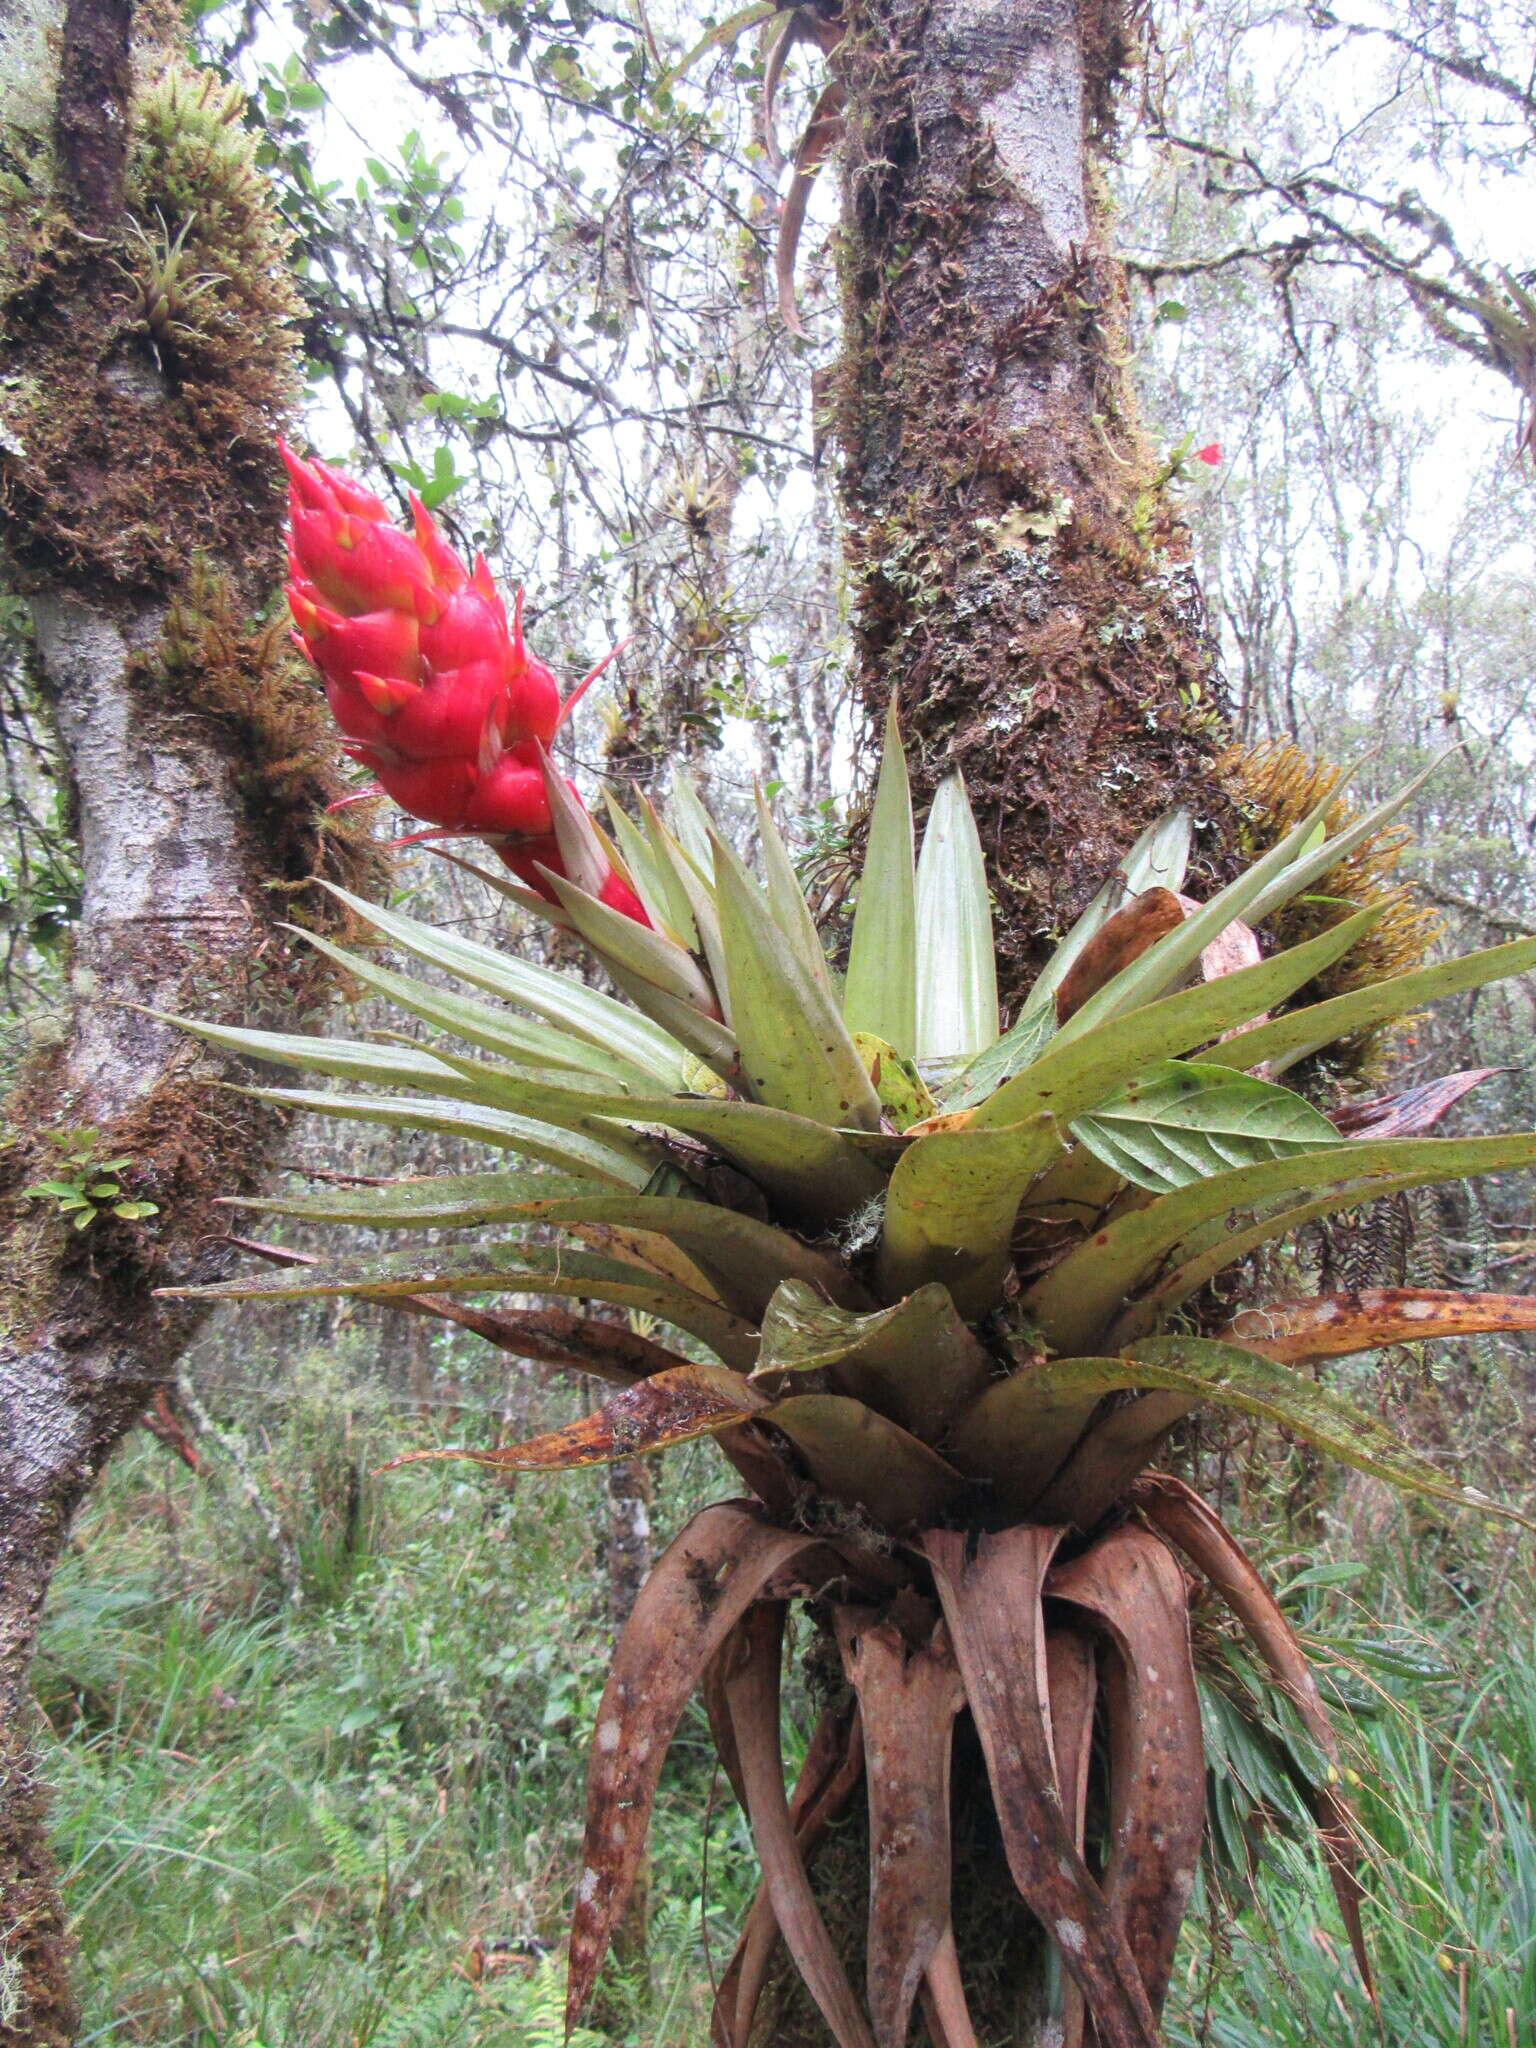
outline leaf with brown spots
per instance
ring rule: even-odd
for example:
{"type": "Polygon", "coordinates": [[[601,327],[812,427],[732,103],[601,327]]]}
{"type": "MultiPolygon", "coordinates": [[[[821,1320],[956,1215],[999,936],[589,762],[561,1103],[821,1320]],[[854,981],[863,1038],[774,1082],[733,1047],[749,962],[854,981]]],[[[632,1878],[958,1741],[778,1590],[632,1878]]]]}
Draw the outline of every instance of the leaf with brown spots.
{"type": "Polygon", "coordinates": [[[1105,1683],[1109,1745],[1109,1847],[1102,1883],[1109,1911],[1137,1962],[1153,2014],[1162,2011],[1177,1941],[1195,1877],[1204,1818],[1204,1765],[1200,1709],[1190,1645],[1185,1580],[1166,1545],[1146,1529],[1123,1525],[1049,1575],[1046,1593],[1090,1615],[1111,1644],[1105,1683]]]}
{"type": "Polygon", "coordinates": [[[914,1650],[894,1623],[875,1619],[870,1610],[843,1606],[833,1616],[846,1675],[857,1693],[866,1746],[870,1868],[867,1961],[867,2000],[879,2048],[905,2048],[913,2004],[951,1919],[950,1768],[954,1719],[966,1697],[942,1622],[924,1644],[914,1650]]]}
{"type": "MultiPolygon", "coordinates": [[[[1046,1630],[1045,1652],[1052,1749],[1064,1815],[1079,1855],[1084,1853],[1088,1783],[1098,1682],[1097,1659],[1094,1643],[1080,1629],[1056,1624],[1046,1630]]],[[[1061,2048],[1081,2048],[1087,2013],[1079,1986],[1067,1975],[1061,1985],[1061,2048]]]]}
{"type": "Polygon", "coordinates": [[[1367,1289],[1279,1301],[1243,1310],[1217,1335],[1277,1362],[1294,1363],[1343,1356],[1399,1343],[1472,1334],[1536,1329],[1536,1296],[1420,1289],[1367,1289]]]}
{"type": "Polygon", "coordinates": [[[382,1470],[424,1461],[463,1458],[492,1467],[534,1471],[571,1469],[643,1455],[735,1425],[766,1404],[742,1376],[721,1365],[689,1362],[637,1382],[592,1413],[558,1429],[514,1445],[488,1449],[466,1447],[410,1452],[389,1462],[382,1470]]]}
{"type": "Polygon", "coordinates": [[[1362,1892],[1357,1873],[1356,1836],[1352,1813],[1339,1787],[1342,1773],[1338,1740],[1305,1653],[1268,1586],[1214,1511],[1185,1483],[1169,1475],[1147,1475],[1138,1482],[1131,1498],[1152,1527],[1172,1541],[1211,1583],[1246,1631],[1318,1746],[1328,1766],[1328,1781],[1308,1783],[1307,1793],[1320,1834],[1335,1894],[1365,1990],[1375,2003],[1374,1978],[1360,1915],[1362,1892]]]}
{"type": "Polygon", "coordinates": [[[748,1611],[738,1632],[740,1662],[723,1681],[752,1830],[775,1917],[797,1968],[839,2048],[875,2048],[875,2043],[815,1902],[785,1798],[779,1724],[780,1672],[785,1607],[780,1603],[762,1603],[748,1611]]]}
{"type": "Polygon", "coordinates": [[[567,2026],[573,2028],[587,2000],[641,1862],[661,1768],[679,1719],[705,1668],[746,1611],[781,1570],[821,1543],[768,1524],[746,1503],[732,1502],[706,1508],[674,1539],[645,1583],[617,1646],[598,1714],[589,1764],[583,1862],[570,1934],[567,2026]]]}
{"type": "MultiPolygon", "coordinates": [[[[856,1707],[825,1711],[816,1724],[788,1808],[799,1853],[807,1865],[852,1795],[865,1766],[862,1727],[856,1707]]],[[[758,1887],[734,1954],[716,1993],[711,2023],[714,2048],[748,2048],[757,2008],[778,1938],[778,1925],[765,1883],[758,1887]]],[[[706,1681],[706,1698],[711,1700],[711,1723],[718,1748],[723,1731],[727,1733],[735,1780],[739,1775],[733,1735],[728,1734],[728,1711],[724,1707],[722,1673],[718,1710],[726,1714],[726,1731],[717,1726],[710,1679],[706,1681]]],[[[729,1644],[710,1668],[717,1673],[731,1650],[729,1644]]]]}
{"type": "Polygon", "coordinates": [[[930,1530],[923,1537],[983,1752],[1009,1866],[1021,1895],[1047,1931],[1082,1991],[1103,2048],[1160,2048],[1159,2036],[1135,1960],[1083,1860],[1064,1814],[1050,1741],[1041,1590],[1062,1530],[1023,1525],[972,1540],[961,1532],[930,1530]]]}

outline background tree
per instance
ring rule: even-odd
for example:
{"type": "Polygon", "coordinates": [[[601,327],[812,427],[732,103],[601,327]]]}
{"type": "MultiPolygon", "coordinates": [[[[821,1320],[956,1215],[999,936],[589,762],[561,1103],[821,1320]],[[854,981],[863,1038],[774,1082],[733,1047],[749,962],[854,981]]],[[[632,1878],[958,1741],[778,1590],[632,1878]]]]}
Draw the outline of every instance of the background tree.
{"type": "Polygon", "coordinates": [[[8,174],[0,248],[8,361],[6,438],[0,478],[10,575],[31,616],[25,686],[57,736],[54,764],[79,853],[79,898],[67,982],[38,1021],[8,1107],[4,1341],[0,1351],[0,1906],[10,1968],[4,2038],[49,2045],[74,2036],[65,1939],[43,1829],[26,1684],[39,1613],[74,1512],[114,1447],[169,1376],[198,1319],[150,1299],[169,1277],[217,1269],[213,1196],[258,1177],[278,1138],[278,1120],[258,1104],[211,1096],[180,1041],[144,1011],[196,998],[232,1017],[308,1009],[329,979],[289,957],[279,920],[327,914],[305,888],[314,868],[374,880],[378,857],[318,828],[318,812],[337,791],[323,719],[269,612],[278,563],[272,436],[295,392],[284,240],[241,124],[241,101],[117,5],[14,10],[7,29],[3,116],[8,174]]]}

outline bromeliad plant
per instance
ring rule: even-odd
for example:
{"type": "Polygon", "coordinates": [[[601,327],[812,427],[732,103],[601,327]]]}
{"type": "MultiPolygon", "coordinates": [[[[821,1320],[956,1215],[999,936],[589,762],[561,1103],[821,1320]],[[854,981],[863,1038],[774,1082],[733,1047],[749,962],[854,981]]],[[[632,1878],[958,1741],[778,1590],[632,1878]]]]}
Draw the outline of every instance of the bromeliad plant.
{"type": "MultiPolygon", "coordinates": [[[[1280,1610],[1232,1537],[1187,1485],[1151,1470],[1174,1425],[1205,1402],[1278,1421],[1323,1450],[1422,1495],[1492,1507],[1314,1379],[1314,1362],[1414,1337],[1536,1325],[1536,1300],[1391,1290],[1205,1309],[1214,1277],[1294,1227],[1403,1188],[1536,1161],[1536,1134],[1452,1139],[1424,1135],[1479,1075],[1458,1075],[1332,1121],[1276,1077],[1343,1035],[1536,964],[1536,941],[1516,942],[1313,1004],[1295,1000],[1374,925],[1370,909],[1268,958],[1253,933],[1389,820],[1409,791],[1327,840],[1313,817],[1205,905],[1181,895],[1190,825],[1173,815],[1145,834],[1060,946],[1009,1030],[999,1031],[987,887],[977,834],[958,778],[940,786],[918,857],[901,746],[891,732],[880,772],[846,975],[831,967],[766,804],[757,802],[762,876],[755,879],[679,780],[668,826],[648,804],[605,837],[537,751],[541,795],[514,826],[553,845],[547,860],[501,832],[533,886],[500,885],[578,933],[624,997],[347,896],[382,941],[463,985],[430,983],[308,938],[430,1029],[427,1040],[360,1042],[188,1025],[213,1044],[376,1092],[257,1091],[283,1105],[472,1140],[522,1163],[253,1204],[272,1213],[373,1229],[473,1231],[470,1239],[258,1275],[203,1292],[249,1299],[352,1294],[464,1323],[506,1350],[601,1376],[618,1389],[593,1415],[482,1461],[551,1471],[713,1436],[749,1490],[696,1516],[660,1560],[620,1641],[592,1743],[585,1856],[570,1941],[570,2014],[582,2011],[637,1872],[666,1748],[692,1690],[702,1686],[722,1762],[752,1823],[765,1881],[715,2003],[713,2040],[745,2048],[781,1937],[840,2048],[901,2048],[920,2004],[934,2048],[975,2042],[951,1903],[952,1773],[969,1769],[956,1721],[970,1717],[1009,1871],[1050,1952],[1034,2003],[1018,2007],[1017,2040],[1152,2048],[1201,1841],[1204,1788],[1186,1567],[1224,1599],[1328,1760],[1337,1750],[1314,1680],[1280,1610]],[[869,1831],[867,1989],[861,2000],[820,1914],[808,1859],[863,1783],[869,1831]],[[791,1799],[780,1764],[779,1681],[787,1609],[800,1598],[837,1650],[847,1687],[826,1705],[791,1799]],[[640,1309],[669,1342],[582,1314],[572,1301],[640,1309]],[[550,1296],[544,1309],[471,1309],[464,1295],[550,1296]]],[[[1349,1822],[1334,1769],[1319,1767],[1312,1802],[1367,1986],[1349,1822]]],[[[384,759],[410,695],[360,743],[384,759]]]]}

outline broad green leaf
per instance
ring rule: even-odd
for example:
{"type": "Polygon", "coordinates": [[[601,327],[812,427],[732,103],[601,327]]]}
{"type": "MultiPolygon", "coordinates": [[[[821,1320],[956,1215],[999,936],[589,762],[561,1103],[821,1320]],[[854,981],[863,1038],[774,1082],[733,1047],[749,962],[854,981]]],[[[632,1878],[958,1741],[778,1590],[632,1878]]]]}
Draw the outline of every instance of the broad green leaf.
{"type": "Polygon", "coordinates": [[[856,903],[843,1004],[844,1019],[851,1033],[878,1036],[908,1058],[916,1054],[916,910],[913,815],[904,753],[894,704],[886,722],[884,744],[856,903]]]}
{"type": "MultiPolygon", "coordinates": [[[[1194,1183],[1117,1218],[1053,1267],[1025,1296],[1025,1307],[1056,1350],[1077,1351],[1095,1344],[1125,1310],[1137,1289],[1153,1280],[1160,1264],[1184,1247],[1184,1257],[1209,1245],[1223,1264],[1237,1256],[1239,1218],[1305,1189],[1314,1200],[1357,1188],[1356,1201],[1371,1198],[1373,1177],[1420,1175],[1420,1184],[1458,1179],[1470,1174],[1536,1163],[1536,1132],[1484,1138],[1350,1141],[1327,1150],[1272,1160],[1194,1183]]],[[[1263,1232],[1266,1237],[1285,1227],[1282,1222],[1263,1232]]]]}
{"type": "Polygon", "coordinates": [[[1131,1184],[1161,1194],[1234,1167],[1345,1142],[1326,1116],[1294,1092],[1251,1077],[1186,1061],[1170,1060],[1152,1068],[1070,1126],[1074,1138],[1131,1184]]]}
{"type": "Polygon", "coordinates": [[[734,1084],[739,1073],[736,1041],[728,1025],[702,1014],[692,1006],[610,960],[605,963],[611,980],[642,1012],[665,1029],[717,1075],[734,1084]]]}
{"type": "Polygon", "coordinates": [[[1089,1368],[1124,1371],[1125,1361],[1118,1359],[1066,1359],[1024,1366],[1005,1379],[986,1387],[953,1425],[946,1446],[949,1457],[966,1475],[992,1483],[1000,1508],[1011,1518],[1022,1517],[1054,1478],[1082,1436],[1108,1386],[1089,1368]]]}
{"type": "Polygon", "coordinates": [[[684,1077],[687,1055],[672,1037],[628,1007],[568,976],[525,962],[463,937],[371,903],[327,882],[329,891],[373,927],[408,952],[504,1000],[512,1002],[598,1046],[640,1066],[667,1086],[678,1086],[684,1077]]]}
{"type": "Polygon", "coordinates": [[[608,1086],[654,1090],[658,1076],[652,1071],[557,1028],[402,975],[299,927],[286,927],[350,974],[407,1012],[448,1031],[466,1042],[523,1064],[597,1074],[608,1086]]]}
{"type": "Polygon", "coordinates": [[[945,1288],[928,1286],[891,1308],[862,1316],[830,1304],[804,1281],[790,1280],[777,1287],[764,1315],[757,1381],[790,1380],[804,1374],[823,1374],[832,1392],[855,1396],[929,1443],[937,1441],[956,1412],[974,1398],[992,1375],[992,1359],[961,1319],[945,1288]]]}
{"type": "Polygon", "coordinates": [[[430,1131],[514,1152],[562,1170],[615,1185],[637,1188],[645,1183],[655,1162],[655,1149],[638,1143],[622,1130],[614,1129],[609,1140],[503,1110],[426,1098],[359,1097],[321,1091],[255,1088],[243,1091],[257,1098],[323,1115],[416,1131],[430,1131]]]}
{"type": "Polygon", "coordinates": [[[153,1016],[207,1042],[259,1062],[285,1066],[359,1083],[425,1089],[462,1100],[485,1102],[488,1096],[476,1081],[427,1052],[403,1043],[381,1044],[304,1034],[292,1034],[227,1026],[151,1011],[153,1016]]]}
{"type": "Polygon", "coordinates": [[[956,772],[939,784],[926,824],[916,874],[916,1057],[920,1059],[974,1055],[999,1036],[995,950],[989,894],[980,843],[962,777],[956,772]]]}
{"type": "Polygon", "coordinates": [[[250,1299],[362,1296],[387,1301],[391,1295],[481,1293],[545,1294],[603,1301],[644,1311],[698,1339],[737,1371],[749,1372],[757,1359],[757,1329],[716,1302],[633,1265],[563,1246],[550,1248],[514,1243],[470,1246],[423,1247],[356,1260],[249,1274],[219,1285],[163,1290],[168,1295],[187,1298],[250,1299]]]}
{"type": "Polygon", "coordinates": [[[831,1125],[877,1130],[881,1119],[878,1099],[827,988],[805,969],[790,941],[781,933],[765,898],[725,841],[715,838],[715,878],[731,1003],[741,1062],[742,1084],[753,1099],[831,1125]]]}
{"type": "Polygon", "coordinates": [[[1176,811],[1165,814],[1143,833],[1058,946],[1033,986],[1013,1026],[997,1041],[980,1052],[950,1086],[943,1097],[946,1112],[977,1105],[1036,1057],[1056,1031],[1053,994],[1086,946],[1120,906],[1155,885],[1177,892],[1186,873],[1192,828],[1188,813],[1176,811]]]}
{"type": "Polygon", "coordinates": [[[821,1394],[788,1397],[760,1411],[757,1417],[783,1431],[803,1459],[818,1490],[849,1505],[862,1507],[885,1528],[908,1528],[933,1523],[965,1493],[964,1479],[950,1464],[899,1425],[850,1397],[821,1394]]]}
{"type": "Polygon", "coordinates": [[[1280,1070],[1347,1034],[1413,1011],[1442,997],[1536,969],[1536,938],[1515,941],[1405,973],[1258,1025],[1198,1055],[1206,1063],[1249,1068],[1265,1063],[1280,1070]]]}
{"type": "Polygon", "coordinates": [[[1066,1124],[1092,1110],[1138,1073],[1272,1006],[1337,958],[1380,918],[1370,910],[1312,941],[1255,966],[1188,989],[1101,1026],[1089,1037],[1068,1042],[1061,1032],[1036,1062],[976,1109],[960,1113],[955,1126],[916,1137],[891,1174],[880,1257],[881,1288],[889,1295],[905,1294],[932,1279],[948,1284],[963,1314],[973,1319],[996,1304],[1008,1269],[1010,1241],[1018,1208],[1029,1181],[1060,1153],[1066,1124]]]}
{"type": "Polygon", "coordinates": [[[806,973],[830,992],[832,985],[824,947],[786,847],[761,786],[755,784],[754,799],[767,898],[772,915],[806,973]]]}

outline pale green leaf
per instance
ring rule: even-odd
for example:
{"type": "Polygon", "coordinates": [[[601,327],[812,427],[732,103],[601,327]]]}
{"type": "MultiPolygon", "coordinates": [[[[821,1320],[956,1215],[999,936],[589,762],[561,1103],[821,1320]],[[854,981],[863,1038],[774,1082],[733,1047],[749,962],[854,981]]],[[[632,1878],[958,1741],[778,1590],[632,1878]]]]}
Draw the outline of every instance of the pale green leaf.
{"type": "Polygon", "coordinates": [[[1170,1060],[1153,1067],[1070,1126],[1075,1139],[1128,1182],[1157,1194],[1229,1169],[1345,1141],[1326,1116],[1294,1092],[1251,1077],[1187,1061],[1170,1060]]]}
{"type": "Polygon", "coordinates": [[[253,1299],[361,1296],[383,1300],[404,1294],[542,1294],[597,1300],[643,1311],[697,1338],[737,1371],[750,1371],[757,1357],[757,1329],[718,1303],[640,1267],[591,1253],[513,1243],[429,1248],[286,1270],[253,1273],[219,1285],[162,1290],[168,1295],[212,1299],[253,1299]]]}
{"type": "Polygon", "coordinates": [[[850,1032],[882,1038],[904,1056],[914,1058],[917,1048],[917,1012],[916,897],[913,814],[904,752],[894,706],[889,713],[856,904],[843,1003],[844,1018],[850,1032]]]}
{"type": "Polygon", "coordinates": [[[573,924],[604,964],[623,969],[627,980],[639,979],[709,1018],[713,1018],[716,1008],[713,991],[691,955],[673,940],[617,910],[583,889],[546,869],[547,877],[573,924]]]}
{"type": "Polygon", "coordinates": [[[1264,1063],[1279,1070],[1351,1033],[1414,1011],[1445,996],[1536,969],[1536,937],[1475,952],[1401,974],[1258,1025],[1198,1055],[1206,1063],[1248,1068],[1264,1063]]]}
{"type": "Polygon", "coordinates": [[[634,886],[655,926],[696,953],[700,943],[689,900],[671,864],[621,807],[611,792],[607,799],[611,825],[631,874],[634,886]]]}
{"type": "Polygon", "coordinates": [[[760,783],[754,787],[754,799],[767,899],[771,913],[806,973],[830,993],[832,985],[825,950],[788,852],[760,783]]]}
{"type": "Polygon", "coordinates": [[[261,1088],[243,1091],[257,1098],[322,1115],[410,1130],[429,1131],[518,1153],[561,1170],[617,1185],[637,1188],[645,1183],[655,1162],[654,1149],[635,1144],[625,1132],[615,1129],[610,1142],[512,1112],[427,1098],[362,1097],[314,1091],[261,1088]]]}
{"type": "Polygon", "coordinates": [[[877,1130],[881,1119],[878,1099],[827,988],[806,970],[776,923],[766,900],[725,841],[715,838],[715,882],[744,1090],[755,1100],[831,1125],[877,1130]]]}
{"type": "Polygon", "coordinates": [[[512,1002],[598,1046],[638,1065],[668,1087],[682,1083],[687,1065],[686,1051],[668,1034],[626,1006],[569,976],[505,955],[469,939],[371,903],[331,884],[324,885],[366,922],[408,952],[508,1002],[512,1002]]]}
{"type": "Polygon", "coordinates": [[[350,974],[409,1013],[452,1033],[461,1040],[522,1064],[542,1068],[563,1068],[598,1075],[610,1086],[653,1091],[659,1078],[655,1072],[590,1043],[565,1029],[538,1022],[394,972],[365,955],[349,952],[317,934],[295,927],[287,927],[350,974]]]}
{"type": "Polygon", "coordinates": [[[996,962],[989,893],[980,843],[962,777],[956,772],[939,784],[927,821],[916,873],[916,1058],[971,1057],[998,1037],[996,962]]]}

